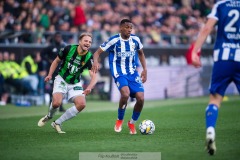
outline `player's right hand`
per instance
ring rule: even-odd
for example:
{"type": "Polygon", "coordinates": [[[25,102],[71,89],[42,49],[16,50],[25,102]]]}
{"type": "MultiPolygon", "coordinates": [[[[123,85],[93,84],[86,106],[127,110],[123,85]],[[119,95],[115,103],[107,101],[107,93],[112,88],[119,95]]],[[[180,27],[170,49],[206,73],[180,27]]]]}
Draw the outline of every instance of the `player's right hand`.
{"type": "Polygon", "coordinates": [[[47,82],[51,80],[52,78],[52,76],[48,75],[47,78],[46,76],[44,81],[47,82]]]}
{"type": "Polygon", "coordinates": [[[192,60],[192,65],[197,68],[201,67],[202,65],[200,60],[200,56],[197,54],[192,53],[192,58],[191,56],[192,60]]]}

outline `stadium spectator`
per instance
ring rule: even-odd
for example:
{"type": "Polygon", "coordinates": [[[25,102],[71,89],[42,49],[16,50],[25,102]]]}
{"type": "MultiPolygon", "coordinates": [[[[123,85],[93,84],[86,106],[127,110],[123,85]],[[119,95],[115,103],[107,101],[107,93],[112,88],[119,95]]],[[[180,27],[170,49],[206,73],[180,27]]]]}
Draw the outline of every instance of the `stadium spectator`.
{"type": "Polygon", "coordinates": [[[46,76],[47,75],[46,62],[42,60],[41,55],[40,51],[39,53],[38,51],[36,54],[36,60],[38,68],[37,73],[39,82],[38,87],[38,91],[41,96],[45,94],[45,84],[44,79],[46,76]]]}
{"type": "Polygon", "coordinates": [[[2,106],[6,105],[8,100],[9,94],[4,87],[5,87],[5,84],[3,75],[0,73],[0,84],[1,82],[0,89],[0,106],[2,106]]]}
{"type": "MultiPolygon", "coordinates": [[[[181,32],[186,33],[195,25],[201,26],[202,21],[209,11],[213,4],[213,0],[199,0],[188,2],[176,0],[158,1],[153,0],[145,1],[106,1],[102,2],[95,0],[88,1],[84,0],[74,2],[72,1],[57,1],[53,0],[45,1],[28,1],[26,0],[22,1],[12,0],[10,1],[2,1],[1,3],[3,10],[0,20],[2,27],[6,32],[10,31],[14,33],[10,34],[6,34],[0,41],[4,43],[9,43],[8,40],[18,43],[45,43],[45,39],[47,39],[48,35],[47,31],[55,32],[58,31],[67,31],[66,33],[71,35],[70,30],[77,26],[79,32],[96,30],[94,34],[98,37],[104,37],[105,32],[101,32],[106,24],[111,24],[111,34],[117,33],[118,23],[117,19],[121,17],[130,17],[135,25],[135,29],[140,37],[163,37],[164,42],[169,42],[160,45],[169,45],[176,42],[169,40],[172,35],[180,36],[181,32]],[[40,33],[44,32],[44,35],[39,35],[38,39],[32,37],[27,28],[35,25],[36,31],[40,30],[40,33]],[[14,25],[20,22],[20,31],[14,30],[14,25]],[[153,32],[149,33],[149,27],[156,26],[152,28],[153,32]],[[101,27],[97,30],[94,27],[101,27]],[[13,39],[13,34],[15,38],[13,39]]],[[[188,38],[192,36],[193,32],[189,32],[188,38]]],[[[72,36],[68,36],[64,41],[68,42],[68,39],[72,36]]],[[[152,45],[152,41],[146,41],[146,45],[148,42],[152,45]]],[[[103,40],[98,38],[96,43],[103,40]]],[[[176,41],[177,44],[181,44],[181,41],[176,41]]],[[[159,45],[157,42],[155,45],[159,45]]]]}
{"type": "Polygon", "coordinates": [[[39,79],[37,74],[38,68],[38,63],[40,60],[38,55],[36,54],[31,54],[23,58],[22,63],[21,61],[21,65],[22,69],[26,70],[28,74],[28,76],[23,78],[25,80],[23,81],[28,81],[30,83],[31,87],[33,90],[33,95],[39,95],[38,91],[39,79]]]}
{"type": "Polygon", "coordinates": [[[33,95],[33,89],[32,89],[30,84],[29,81],[24,80],[28,75],[27,71],[20,66],[15,60],[15,54],[13,53],[9,54],[6,50],[3,54],[3,66],[2,64],[3,69],[5,72],[4,77],[6,84],[7,84],[15,89],[16,93],[27,94],[31,95],[32,93],[33,95]]]}
{"type": "Polygon", "coordinates": [[[207,151],[210,155],[214,155],[216,151],[215,139],[216,135],[215,131],[216,123],[218,116],[218,111],[223,100],[224,95],[227,87],[229,86],[231,82],[235,83],[235,84],[240,94],[240,60],[239,51],[240,19],[235,17],[240,15],[240,4],[238,0],[230,0],[228,1],[220,1],[215,4],[210,14],[208,15],[208,19],[205,25],[201,30],[192,52],[192,64],[196,67],[201,67],[200,57],[198,56],[198,52],[201,48],[207,37],[211,32],[214,28],[216,23],[218,28],[217,35],[213,55],[214,62],[211,79],[209,90],[210,94],[209,98],[209,102],[205,112],[206,124],[206,147],[207,151]]]}
{"type": "MultiPolygon", "coordinates": [[[[62,48],[64,48],[67,44],[63,41],[62,36],[62,34],[60,32],[56,32],[50,39],[50,43],[48,47],[47,47],[41,52],[41,56],[44,61],[46,61],[47,65],[48,69],[49,68],[53,61],[56,57],[62,48]]],[[[56,72],[57,74],[57,71],[56,72]]]]}
{"type": "Polygon", "coordinates": [[[3,66],[4,66],[3,63],[3,55],[1,51],[0,54],[0,85],[1,83],[0,88],[0,106],[3,106],[7,104],[8,99],[9,95],[7,91],[6,92],[5,83],[4,76],[6,73],[4,72],[6,72],[3,66]]]}
{"type": "Polygon", "coordinates": [[[75,26],[79,26],[80,30],[81,29],[81,25],[85,25],[87,21],[86,18],[85,13],[83,8],[86,8],[86,4],[83,2],[80,1],[82,0],[77,0],[76,4],[74,8],[73,19],[73,23],[75,26]]]}
{"type": "Polygon", "coordinates": [[[65,133],[61,128],[61,124],[66,121],[74,117],[85,108],[86,104],[85,96],[91,93],[91,91],[95,85],[97,81],[96,74],[91,71],[92,65],[92,54],[89,50],[91,46],[92,40],[92,35],[89,33],[82,33],[79,38],[79,45],[69,45],[65,47],[61,51],[55,59],[52,64],[49,71],[48,75],[45,79],[46,82],[52,79],[52,75],[60,62],[62,62],[61,68],[59,70],[58,75],[55,79],[54,82],[53,95],[53,99],[48,114],[39,120],[38,125],[39,127],[43,127],[53,116],[57,109],[61,104],[63,99],[63,95],[68,94],[68,100],[74,103],[74,106],[66,110],[66,112],[59,118],[51,124],[54,129],[59,133],[65,133]],[[88,69],[91,77],[91,81],[87,87],[83,91],[82,85],[80,81],[81,74],[84,69],[88,69]]]}
{"type": "Polygon", "coordinates": [[[99,68],[99,64],[98,59],[101,53],[105,51],[109,53],[109,64],[112,76],[113,77],[118,88],[121,94],[121,97],[119,101],[118,116],[116,123],[114,128],[115,132],[121,132],[122,128],[123,121],[127,104],[129,97],[135,97],[137,101],[134,107],[132,117],[130,121],[128,121],[128,126],[131,134],[136,134],[135,123],[138,119],[142,110],[144,102],[144,93],[143,84],[147,79],[147,71],[144,53],[142,49],[143,46],[139,38],[131,33],[133,28],[132,22],[128,19],[122,19],[119,25],[120,33],[110,37],[109,40],[100,45],[99,49],[94,53],[93,71],[97,72],[99,68]],[[143,68],[143,70],[140,77],[136,69],[135,55],[138,54],[141,63],[143,68]]]}

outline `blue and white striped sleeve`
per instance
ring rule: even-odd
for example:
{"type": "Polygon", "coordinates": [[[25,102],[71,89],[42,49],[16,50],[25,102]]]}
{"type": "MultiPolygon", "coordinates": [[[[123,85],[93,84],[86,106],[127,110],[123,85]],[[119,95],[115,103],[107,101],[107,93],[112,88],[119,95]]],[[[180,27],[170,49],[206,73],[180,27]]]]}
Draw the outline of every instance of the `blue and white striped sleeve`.
{"type": "Polygon", "coordinates": [[[219,17],[218,11],[219,7],[222,3],[226,3],[228,1],[226,0],[223,1],[220,1],[216,3],[213,7],[211,13],[206,17],[208,18],[212,18],[218,20],[219,20],[218,16],[219,17]]]}
{"type": "Polygon", "coordinates": [[[107,51],[111,49],[114,44],[118,41],[118,38],[114,37],[110,37],[108,40],[108,41],[105,42],[100,45],[100,47],[103,51],[107,51]]]}
{"type": "Polygon", "coordinates": [[[139,50],[143,48],[143,44],[141,42],[139,37],[135,36],[133,36],[133,39],[137,42],[138,46],[137,44],[137,49],[139,50]]]}

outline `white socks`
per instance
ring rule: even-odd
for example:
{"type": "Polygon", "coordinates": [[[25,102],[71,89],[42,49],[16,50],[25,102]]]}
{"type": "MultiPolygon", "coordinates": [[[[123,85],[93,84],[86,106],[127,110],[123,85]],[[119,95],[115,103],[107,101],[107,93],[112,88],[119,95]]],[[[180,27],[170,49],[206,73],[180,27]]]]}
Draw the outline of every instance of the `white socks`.
{"type": "Polygon", "coordinates": [[[53,116],[57,110],[57,108],[53,108],[52,106],[52,102],[50,105],[49,112],[47,116],[49,117],[53,117],[53,116]]]}
{"type": "Polygon", "coordinates": [[[70,119],[76,116],[79,112],[75,106],[70,107],[72,108],[67,109],[65,113],[59,118],[55,121],[55,123],[60,125],[65,121],[70,119]]]}
{"type": "Polygon", "coordinates": [[[208,127],[206,131],[206,138],[209,139],[213,140],[214,142],[215,138],[215,131],[214,127],[208,127]]]}
{"type": "Polygon", "coordinates": [[[131,118],[130,123],[131,124],[135,124],[137,122],[135,121],[131,118]]]}

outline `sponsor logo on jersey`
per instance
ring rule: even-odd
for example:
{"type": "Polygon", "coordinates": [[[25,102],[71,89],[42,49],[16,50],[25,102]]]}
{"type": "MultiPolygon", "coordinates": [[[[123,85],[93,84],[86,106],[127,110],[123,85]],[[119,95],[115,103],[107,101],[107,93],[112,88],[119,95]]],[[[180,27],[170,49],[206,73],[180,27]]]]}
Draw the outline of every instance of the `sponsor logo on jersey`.
{"type": "Polygon", "coordinates": [[[132,44],[131,48],[132,46],[132,49],[135,49],[135,44],[132,44]]]}
{"type": "Polygon", "coordinates": [[[75,58],[74,63],[79,65],[80,64],[80,60],[76,59],[75,58]]]}
{"type": "Polygon", "coordinates": [[[118,52],[117,55],[119,57],[133,57],[135,55],[135,51],[127,51],[125,52],[118,52]]]}
{"type": "Polygon", "coordinates": [[[80,68],[81,67],[79,67],[75,65],[70,64],[72,63],[68,63],[68,67],[70,74],[74,74],[77,73],[80,68]]]}
{"type": "Polygon", "coordinates": [[[83,90],[83,88],[79,86],[76,86],[72,89],[75,90],[83,90]]]}

